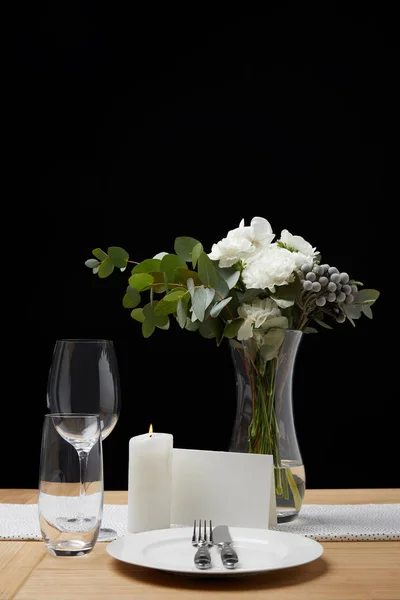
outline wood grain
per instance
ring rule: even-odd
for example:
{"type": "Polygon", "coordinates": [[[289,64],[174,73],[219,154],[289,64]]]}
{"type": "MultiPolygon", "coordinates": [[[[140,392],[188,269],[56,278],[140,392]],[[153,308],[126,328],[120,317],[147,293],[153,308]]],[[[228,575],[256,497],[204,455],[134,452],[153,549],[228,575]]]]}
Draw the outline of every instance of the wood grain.
{"type": "MultiPolygon", "coordinates": [[[[324,554],[320,559],[299,567],[272,572],[252,577],[218,580],[183,577],[133,566],[112,559],[106,552],[106,544],[98,543],[89,555],[73,558],[56,558],[49,555],[42,542],[0,542],[0,600],[88,600],[142,598],[147,600],[189,600],[196,598],[202,593],[206,595],[208,600],[224,599],[247,600],[251,596],[252,600],[272,598],[278,600],[400,600],[400,542],[323,542],[324,554]]],[[[325,504],[366,503],[400,503],[400,489],[386,490],[307,490],[305,502],[325,504]]],[[[37,490],[0,490],[0,502],[37,502],[37,490]]],[[[127,492],[106,492],[104,500],[108,503],[122,504],[127,502],[127,492]]]]}

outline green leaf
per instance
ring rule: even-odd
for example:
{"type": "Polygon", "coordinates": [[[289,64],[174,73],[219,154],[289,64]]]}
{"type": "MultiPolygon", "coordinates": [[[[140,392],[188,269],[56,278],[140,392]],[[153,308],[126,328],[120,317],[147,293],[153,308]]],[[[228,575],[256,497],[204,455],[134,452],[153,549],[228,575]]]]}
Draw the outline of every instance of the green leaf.
{"type": "Polygon", "coordinates": [[[98,274],[99,278],[104,278],[108,277],[112,273],[114,269],[114,265],[111,262],[109,258],[106,258],[101,264],[99,268],[98,274]]]}
{"type": "Polygon", "coordinates": [[[130,316],[135,320],[141,323],[144,323],[145,319],[144,313],[143,312],[143,308],[135,308],[135,309],[131,311],[131,315],[130,316]]]}
{"type": "Polygon", "coordinates": [[[318,332],[318,330],[312,327],[309,327],[309,326],[305,328],[304,331],[305,334],[317,334],[318,332]]]}
{"type": "Polygon", "coordinates": [[[277,328],[286,329],[288,328],[288,320],[285,316],[282,316],[278,317],[274,317],[266,320],[262,326],[263,329],[277,328]]]}
{"type": "Polygon", "coordinates": [[[107,259],[108,257],[108,256],[102,249],[98,248],[97,248],[93,250],[92,253],[99,261],[103,261],[107,259]]]}
{"type": "Polygon", "coordinates": [[[180,299],[178,301],[176,315],[177,321],[180,327],[183,329],[185,328],[187,316],[187,304],[185,303],[180,299]]]}
{"type": "Polygon", "coordinates": [[[158,307],[163,303],[156,301],[152,303],[148,303],[143,309],[143,312],[146,320],[153,324],[159,328],[163,328],[167,326],[169,322],[168,316],[164,313],[161,312],[161,314],[157,312],[158,307]]]}
{"type": "Polygon", "coordinates": [[[170,326],[170,321],[168,316],[164,316],[161,318],[165,319],[165,323],[163,325],[157,324],[157,328],[164,330],[169,330],[170,326]]]}
{"type": "Polygon", "coordinates": [[[211,325],[213,329],[216,340],[217,345],[218,347],[221,343],[224,336],[223,329],[223,325],[220,319],[219,318],[215,318],[213,319],[209,319],[207,320],[211,321],[211,325]]]}
{"type": "Polygon", "coordinates": [[[141,299],[140,295],[138,291],[135,287],[129,286],[128,286],[126,290],[126,293],[123,299],[123,306],[126,308],[134,308],[140,304],[141,299]]]}
{"type": "Polygon", "coordinates": [[[333,328],[329,325],[323,321],[314,317],[313,320],[318,324],[324,328],[332,330],[333,328]]]}
{"type": "Polygon", "coordinates": [[[94,275],[98,273],[99,269],[99,267],[96,267],[92,269],[92,272],[94,275]]]}
{"type": "Polygon", "coordinates": [[[191,278],[189,278],[186,283],[188,289],[192,300],[193,301],[195,289],[193,279],[191,278]]]}
{"type": "Polygon", "coordinates": [[[229,297],[225,299],[218,303],[213,306],[210,312],[210,316],[216,318],[214,317],[219,317],[218,316],[223,309],[232,299],[232,297],[229,297]]]}
{"type": "Polygon", "coordinates": [[[218,284],[215,289],[215,290],[222,298],[226,298],[229,294],[230,289],[227,283],[223,278],[223,277],[219,275],[219,279],[218,284]]]}
{"type": "Polygon", "coordinates": [[[348,318],[354,319],[358,319],[361,317],[362,307],[361,305],[349,304],[344,303],[341,308],[348,318]]]}
{"type": "Polygon", "coordinates": [[[294,273],[294,281],[286,285],[276,286],[275,290],[274,297],[287,300],[295,300],[299,295],[301,291],[301,283],[297,273],[294,273]]]}
{"type": "Polygon", "coordinates": [[[199,277],[197,272],[188,269],[186,268],[180,267],[175,270],[175,282],[178,283],[182,283],[186,285],[187,287],[187,281],[190,277],[192,279],[195,285],[201,285],[201,281],[199,277]]]}
{"type": "Polygon", "coordinates": [[[293,306],[295,301],[293,299],[289,300],[278,298],[273,296],[271,297],[280,308],[285,309],[290,307],[293,306]]]}
{"type": "Polygon", "coordinates": [[[176,312],[178,299],[177,298],[173,301],[166,301],[164,296],[161,301],[157,303],[155,310],[155,314],[158,316],[164,316],[176,312]]]}
{"type": "Polygon", "coordinates": [[[373,315],[372,311],[371,306],[370,304],[363,304],[361,308],[362,312],[370,319],[373,319],[373,315]]]}
{"type": "Polygon", "coordinates": [[[199,321],[193,322],[192,321],[189,317],[187,317],[186,322],[185,329],[189,331],[196,331],[199,329],[200,323],[199,321]]]}
{"type": "Polygon", "coordinates": [[[206,288],[202,287],[195,288],[192,300],[192,308],[195,315],[197,319],[201,322],[204,320],[205,311],[208,305],[208,296],[206,288]]]}
{"type": "Polygon", "coordinates": [[[201,243],[199,241],[193,248],[191,253],[191,257],[193,269],[196,267],[197,262],[200,255],[203,250],[203,247],[201,243]]]}
{"type": "Polygon", "coordinates": [[[215,289],[218,285],[219,280],[219,276],[213,263],[205,252],[202,252],[199,257],[198,262],[198,272],[202,283],[215,289]]]}
{"type": "Polygon", "coordinates": [[[147,273],[153,272],[153,271],[157,272],[160,271],[161,260],[159,259],[147,259],[141,262],[132,269],[132,274],[147,273]]]}
{"type": "Polygon", "coordinates": [[[180,288],[175,288],[167,294],[164,296],[163,301],[170,302],[178,301],[179,300],[187,293],[187,289],[183,287],[178,287],[180,288]]]}
{"type": "Polygon", "coordinates": [[[107,251],[110,259],[113,265],[119,268],[123,268],[127,266],[127,261],[129,258],[129,254],[123,248],[119,247],[109,247],[107,251]]]}
{"type": "Polygon", "coordinates": [[[159,293],[163,293],[165,292],[167,288],[164,279],[164,273],[163,273],[159,271],[153,271],[147,274],[151,275],[153,277],[154,283],[161,284],[159,285],[154,285],[152,288],[154,292],[159,293]]]}
{"type": "Polygon", "coordinates": [[[156,325],[152,322],[147,319],[146,318],[142,325],[142,334],[144,338],[149,338],[153,333],[155,329],[156,325]]]}
{"type": "Polygon", "coordinates": [[[380,292],[376,290],[372,289],[364,289],[362,290],[357,292],[354,297],[354,303],[357,304],[371,304],[371,305],[379,298],[380,292]]]}
{"type": "Polygon", "coordinates": [[[231,267],[226,268],[220,267],[216,267],[218,273],[224,280],[228,286],[229,289],[232,289],[237,283],[240,277],[241,271],[239,270],[234,269],[231,267]]]}
{"type": "Polygon", "coordinates": [[[207,339],[211,339],[215,337],[215,334],[213,328],[212,329],[211,319],[207,319],[200,323],[199,330],[199,332],[202,336],[203,337],[207,339]]]}
{"type": "Polygon", "coordinates": [[[349,285],[363,286],[364,284],[362,282],[355,280],[352,279],[349,281],[349,285]]]}
{"type": "Polygon", "coordinates": [[[285,331],[277,329],[270,331],[264,336],[263,345],[260,346],[260,351],[265,361],[269,361],[277,357],[285,336],[285,331]]]}
{"type": "Polygon", "coordinates": [[[254,299],[259,296],[259,294],[263,292],[265,290],[253,288],[255,289],[250,289],[246,291],[243,295],[240,300],[241,303],[244,303],[251,304],[254,299]]]}
{"type": "Polygon", "coordinates": [[[237,318],[232,321],[228,324],[226,325],[223,333],[224,337],[228,338],[229,339],[235,337],[244,321],[244,319],[242,318],[237,318]]]}
{"type": "Polygon", "coordinates": [[[131,286],[135,288],[139,291],[141,291],[150,286],[154,281],[153,277],[149,274],[145,273],[141,273],[139,274],[134,274],[128,279],[130,286],[131,286]]]}
{"type": "Polygon", "coordinates": [[[85,263],[85,264],[87,267],[92,269],[97,267],[100,264],[98,260],[94,259],[88,259],[85,263]]]}
{"type": "Polygon", "coordinates": [[[188,262],[192,260],[192,251],[196,245],[200,243],[199,241],[191,237],[186,237],[182,236],[175,239],[174,248],[175,252],[183,261],[188,262]]]}
{"type": "Polygon", "coordinates": [[[174,282],[175,270],[180,267],[187,268],[186,264],[180,257],[175,254],[166,254],[161,261],[160,268],[159,270],[165,272],[168,282],[174,282]]]}

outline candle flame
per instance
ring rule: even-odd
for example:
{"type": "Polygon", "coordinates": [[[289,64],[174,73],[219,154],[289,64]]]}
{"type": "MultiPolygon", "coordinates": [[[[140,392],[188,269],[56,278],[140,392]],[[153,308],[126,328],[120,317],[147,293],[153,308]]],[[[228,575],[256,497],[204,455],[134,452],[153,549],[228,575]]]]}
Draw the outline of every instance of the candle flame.
{"type": "Polygon", "coordinates": [[[149,436],[152,437],[153,431],[153,426],[154,425],[150,424],[149,431],[149,436]]]}

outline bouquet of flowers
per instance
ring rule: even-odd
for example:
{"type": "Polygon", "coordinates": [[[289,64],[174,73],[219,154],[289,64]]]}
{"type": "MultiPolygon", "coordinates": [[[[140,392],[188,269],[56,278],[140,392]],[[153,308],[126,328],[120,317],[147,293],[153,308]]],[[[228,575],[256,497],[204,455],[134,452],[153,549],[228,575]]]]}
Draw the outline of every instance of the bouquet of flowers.
{"type": "Polygon", "coordinates": [[[284,344],[286,333],[295,332],[316,333],[315,325],[331,329],[331,324],[349,322],[353,325],[363,315],[372,319],[372,306],[380,295],[375,289],[360,289],[364,285],[337,268],[322,262],[320,252],[303,238],[284,229],[276,242],[270,223],[263,217],[254,217],[248,227],[243,221],[224,238],[212,246],[211,252],[205,252],[200,241],[190,237],[175,238],[174,253],[161,252],[140,262],[131,261],[127,251],[119,247],[111,247],[105,252],[98,248],[92,251],[95,257],[85,262],[100,278],[108,277],[116,267],[122,271],[133,264],[122,303],[133,319],[141,323],[142,333],[146,339],[157,329],[169,330],[171,318],[184,330],[197,331],[205,338],[214,338],[219,346],[224,338],[230,340],[232,351],[240,354],[248,384],[239,387],[250,390],[250,416],[243,433],[247,451],[274,455],[276,502],[292,502],[294,514],[299,512],[304,491],[304,480],[295,476],[289,458],[281,445],[285,434],[280,429],[281,391],[291,379],[291,367],[284,364],[288,356],[294,352],[284,344]]]}

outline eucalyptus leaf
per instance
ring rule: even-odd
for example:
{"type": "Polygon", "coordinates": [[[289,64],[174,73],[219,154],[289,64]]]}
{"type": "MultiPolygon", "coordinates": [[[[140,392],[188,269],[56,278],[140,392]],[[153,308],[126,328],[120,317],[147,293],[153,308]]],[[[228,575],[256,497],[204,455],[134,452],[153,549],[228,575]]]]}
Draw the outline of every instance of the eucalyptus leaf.
{"type": "Polygon", "coordinates": [[[215,289],[218,284],[219,279],[218,274],[215,267],[213,263],[205,252],[201,252],[198,261],[198,272],[202,283],[215,289]]]}
{"type": "Polygon", "coordinates": [[[200,255],[203,250],[203,246],[202,245],[199,241],[193,248],[191,253],[191,257],[193,269],[195,268],[200,255]]]}
{"type": "Polygon", "coordinates": [[[278,298],[288,300],[295,300],[301,292],[301,283],[297,273],[294,273],[294,281],[286,285],[276,286],[275,289],[274,298],[278,298]]]}
{"type": "Polygon", "coordinates": [[[166,254],[161,261],[160,270],[166,274],[167,280],[169,282],[174,282],[174,278],[175,270],[180,267],[187,268],[186,264],[180,257],[175,254],[166,254]]]}
{"type": "Polygon", "coordinates": [[[191,237],[187,237],[184,236],[175,238],[174,248],[175,252],[183,261],[188,262],[192,260],[192,250],[201,242],[191,237]]]}
{"type": "Polygon", "coordinates": [[[183,302],[180,298],[178,301],[176,315],[177,321],[180,327],[183,329],[185,328],[187,316],[187,304],[183,302]]]}
{"type": "Polygon", "coordinates": [[[102,249],[98,248],[97,248],[93,250],[92,253],[99,261],[103,261],[107,259],[108,257],[108,256],[102,249]]]}
{"type": "Polygon", "coordinates": [[[126,308],[134,308],[140,304],[141,299],[140,295],[138,291],[135,287],[129,286],[128,285],[126,292],[126,293],[123,298],[123,306],[126,308]]]}
{"type": "Polygon", "coordinates": [[[202,336],[203,337],[207,339],[211,339],[215,337],[215,333],[213,328],[211,324],[211,319],[206,319],[205,321],[201,322],[199,328],[199,332],[202,336]]]}
{"type": "Polygon", "coordinates": [[[373,319],[373,315],[372,311],[371,306],[370,304],[363,304],[361,308],[362,312],[370,319],[373,319]]]}
{"type": "Polygon", "coordinates": [[[96,268],[93,268],[92,272],[95,276],[98,272],[99,270],[99,267],[95,267],[96,268]]]}
{"type": "Polygon", "coordinates": [[[264,337],[263,343],[260,347],[260,351],[265,361],[271,360],[277,357],[285,336],[285,332],[281,330],[277,329],[268,332],[264,337]]]}
{"type": "Polygon", "coordinates": [[[192,300],[193,301],[195,289],[194,282],[192,278],[189,278],[186,283],[188,289],[192,300]]]}
{"type": "Polygon", "coordinates": [[[144,338],[149,338],[153,333],[155,329],[156,325],[152,322],[150,321],[146,318],[142,325],[142,334],[144,338]]]}
{"type": "Polygon", "coordinates": [[[318,330],[312,327],[307,326],[304,330],[304,333],[307,334],[317,334],[318,332],[318,330]]]}
{"type": "Polygon", "coordinates": [[[119,269],[121,270],[119,271],[124,272],[126,269],[126,267],[124,267],[119,269]]]}
{"type": "Polygon", "coordinates": [[[193,322],[192,322],[191,318],[187,317],[186,322],[185,329],[193,332],[198,330],[200,325],[199,321],[193,322]]]}
{"type": "Polygon", "coordinates": [[[85,266],[92,269],[98,267],[100,263],[99,262],[97,259],[92,259],[92,258],[85,261],[85,266]]]}
{"type": "Polygon", "coordinates": [[[127,251],[120,247],[109,247],[107,251],[109,257],[113,265],[119,268],[123,268],[127,266],[127,262],[129,259],[129,255],[127,251]]]}
{"type": "Polygon", "coordinates": [[[222,276],[219,276],[219,279],[218,284],[215,289],[215,290],[222,298],[226,298],[229,294],[230,289],[227,283],[223,278],[222,276]]]}
{"type": "Polygon", "coordinates": [[[218,347],[221,343],[224,336],[224,329],[223,324],[220,318],[211,318],[213,319],[208,319],[211,323],[212,329],[213,329],[216,340],[217,345],[218,347]]]}
{"type": "Polygon", "coordinates": [[[143,312],[146,319],[147,320],[152,323],[157,327],[162,328],[166,327],[169,321],[167,314],[161,311],[158,311],[160,305],[162,305],[162,301],[160,302],[155,301],[155,302],[147,304],[143,309],[143,312]]]}
{"type": "Polygon", "coordinates": [[[228,338],[229,339],[235,337],[244,321],[244,319],[242,318],[237,318],[232,321],[228,324],[226,325],[223,333],[224,337],[228,338]]]}
{"type": "Polygon", "coordinates": [[[112,274],[114,270],[114,266],[111,262],[109,258],[108,258],[103,261],[99,267],[99,269],[98,274],[99,278],[105,278],[112,274]]]}
{"type": "Polygon", "coordinates": [[[132,310],[130,316],[135,320],[141,323],[142,323],[145,321],[145,317],[142,308],[136,308],[132,310]]]}
{"type": "Polygon", "coordinates": [[[180,300],[187,292],[187,289],[183,287],[178,287],[180,288],[175,288],[167,294],[164,296],[163,301],[168,302],[172,302],[180,300]]]}
{"type": "Polygon", "coordinates": [[[164,330],[169,330],[170,326],[170,321],[168,317],[165,318],[167,319],[164,325],[157,325],[157,328],[164,330]]]}
{"type": "Polygon", "coordinates": [[[134,274],[156,272],[160,271],[161,260],[159,259],[147,259],[134,266],[133,270],[132,268],[132,274],[134,274]]]}
{"type": "Polygon", "coordinates": [[[164,293],[167,289],[164,279],[164,273],[163,273],[159,271],[150,271],[152,272],[147,273],[153,277],[153,281],[155,284],[159,284],[160,285],[155,285],[151,288],[157,293],[164,293]]]}
{"type": "Polygon", "coordinates": [[[159,302],[158,302],[154,310],[156,315],[158,316],[162,316],[174,313],[176,311],[178,299],[175,299],[175,301],[165,301],[165,297],[159,302]]]}
{"type": "Polygon", "coordinates": [[[207,296],[206,303],[206,308],[208,308],[213,301],[215,297],[215,290],[211,288],[206,288],[205,287],[207,296]]]}
{"type": "Polygon", "coordinates": [[[290,307],[294,305],[295,302],[294,299],[287,299],[279,298],[272,296],[271,298],[273,299],[278,306],[280,308],[285,309],[290,307]]]}
{"type": "Polygon", "coordinates": [[[241,271],[230,267],[225,268],[221,267],[216,267],[217,272],[221,276],[228,286],[229,289],[232,289],[237,283],[240,277],[241,271]]]}
{"type": "Polygon", "coordinates": [[[225,299],[218,303],[213,306],[210,312],[210,316],[216,318],[214,317],[219,317],[218,316],[223,309],[232,299],[232,297],[229,297],[225,299]]]}
{"type": "Polygon", "coordinates": [[[175,283],[184,283],[187,287],[187,281],[190,277],[192,279],[195,285],[201,285],[201,281],[199,277],[197,272],[186,268],[180,267],[175,270],[174,279],[175,283]]]}
{"type": "Polygon", "coordinates": [[[354,319],[358,319],[361,317],[362,307],[361,305],[357,305],[353,303],[352,304],[348,304],[344,303],[341,308],[348,318],[354,319]]]}
{"type": "Polygon", "coordinates": [[[192,309],[197,319],[201,322],[204,320],[205,311],[208,305],[208,296],[207,289],[202,286],[195,288],[192,300],[192,309]]]}
{"type": "Polygon", "coordinates": [[[323,321],[314,317],[313,320],[318,324],[324,328],[332,330],[333,328],[329,325],[323,321]]]}
{"type": "Polygon", "coordinates": [[[145,273],[137,273],[130,276],[129,281],[130,286],[135,287],[139,292],[149,287],[154,281],[152,275],[145,273]]]}
{"type": "Polygon", "coordinates": [[[282,316],[278,317],[273,317],[265,321],[262,326],[263,329],[277,328],[286,329],[288,328],[288,320],[285,316],[282,316]]]}
{"type": "Polygon", "coordinates": [[[354,304],[371,304],[371,305],[378,299],[380,294],[379,291],[372,289],[364,289],[362,290],[357,292],[354,296],[354,304]]]}
{"type": "Polygon", "coordinates": [[[263,292],[265,290],[253,288],[255,289],[250,289],[245,292],[240,299],[240,302],[243,303],[251,304],[254,299],[259,296],[259,294],[263,292]]]}

